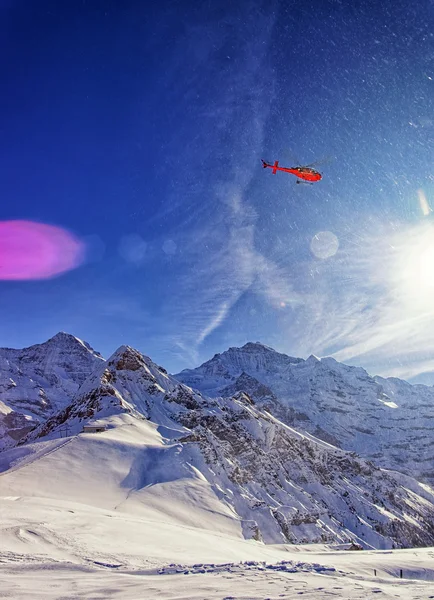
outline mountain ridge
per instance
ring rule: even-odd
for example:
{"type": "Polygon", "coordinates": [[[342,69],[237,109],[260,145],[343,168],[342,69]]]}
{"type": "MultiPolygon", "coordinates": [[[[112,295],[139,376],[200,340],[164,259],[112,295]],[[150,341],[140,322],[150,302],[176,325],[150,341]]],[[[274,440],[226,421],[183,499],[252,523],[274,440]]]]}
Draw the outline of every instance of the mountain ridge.
{"type": "MultiPolygon", "coordinates": [[[[178,381],[146,356],[128,346],[121,346],[107,361],[100,362],[75,393],[69,404],[30,432],[17,448],[1,453],[2,479],[10,495],[22,495],[27,488],[29,474],[37,479],[37,494],[46,497],[63,498],[66,490],[70,501],[96,503],[102,508],[141,512],[145,501],[180,524],[186,521],[194,526],[198,515],[214,526],[238,531],[243,538],[270,544],[293,543],[342,543],[355,541],[364,548],[382,548],[424,546],[434,544],[434,491],[403,475],[381,469],[364,459],[287,425],[240,389],[228,397],[209,398],[178,381]],[[83,425],[93,423],[102,427],[103,433],[83,434],[83,425]],[[68,465],[67,478],[59,470],[64,463],[68,465]],[[58,441],[68,424],[67,440],[58,441]],[[105,501],[100,498],[98,490],[104,489],[105,501]]],[[[263,388],[267,402],[274,401],[263,388]]]]}
{"type": "Polygon", "coordinates": [[[261,344],[249,343],[240,348],[232,348],[216,356],[194,369],[186,369],[175,375],[178,380],[210,396],[217,396],[233,389],[243,389],[261,404],[272,403],[274,413],[286,423],[304,430],[349,451],[354,451],[386,468],[399,470],[432,484],[434,479],[434,388],[418,384],[414,385],[396,378],[371,377],[363,368],[345,365],[330,357],[320,359],[312,355],[307,359],[296,359],[277,352],[261,344]],[[256,394],[260,385],[268,387],[270,399],[266,400],[256,394]]]}

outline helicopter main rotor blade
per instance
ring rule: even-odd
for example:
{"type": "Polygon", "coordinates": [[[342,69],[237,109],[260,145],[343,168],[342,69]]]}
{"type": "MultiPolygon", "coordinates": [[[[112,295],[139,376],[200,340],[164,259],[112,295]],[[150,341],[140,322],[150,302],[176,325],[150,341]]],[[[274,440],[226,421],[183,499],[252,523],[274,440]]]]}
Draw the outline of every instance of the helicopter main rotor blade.
{"type": "Polygon", "coordinates": [[[285,159],[289,160],[295,164],[296,165],[300,165],[302,164],[299,159],[293,152],[286,148],[284,150],[283,148],[282,154],[285,159]]]}
{"type": "Polygon", "coordinates": [[[320,166],[331,163],[333,161],[333,157],[332,156],[328,156],[318,160],[306,165],[302,165],[309,168],[317,166],[320,166]]]}

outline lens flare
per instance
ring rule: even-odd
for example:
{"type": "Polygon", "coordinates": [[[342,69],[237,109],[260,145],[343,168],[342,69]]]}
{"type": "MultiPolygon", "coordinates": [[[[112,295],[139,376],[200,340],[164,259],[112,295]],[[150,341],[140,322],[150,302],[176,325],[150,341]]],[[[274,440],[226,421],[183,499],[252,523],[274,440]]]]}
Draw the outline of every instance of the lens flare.
{"type": "Polygon", "coordinates": [[[119,252],[123,259],[128,262],[139,266],[145,262],[147,257],[147,244],[141,236],[137,234],[130,234],[123,237],[120,242],[119,248],[119,252]]]}
{"type": "Polygon", "coordinates": [[[432,211],[427,199],[425,193],[421,188],[417,192],[418,194],[420,207],[422,212],[424,216],[428,216],[432,211]]]}
{"type": "Polygon", "coordinates": [[[32,221],[0,221],[0,280],[31,280],[48,279],[78,267],[84,261],[85,249],[84,244],[70,233],[63,229],[55,226],[34,222],[32,221]]]}
{"type": "Polygon", "coordinates": [[[310,246],[311,251],[316,257],[321,259],[325,259],[329,258],[333,256],[337,253],[339,247],[339,243],[338,239],[335,234],[329,231],[320,231],[312,238],[310,246]]]}
{"type": "Polygon", "coordinates": [[[164,252],[168,255],[172,255],[176,253],[177,247],[177,245],[173,240],[169,239],[165,240],[162,247],[164,252]]]}

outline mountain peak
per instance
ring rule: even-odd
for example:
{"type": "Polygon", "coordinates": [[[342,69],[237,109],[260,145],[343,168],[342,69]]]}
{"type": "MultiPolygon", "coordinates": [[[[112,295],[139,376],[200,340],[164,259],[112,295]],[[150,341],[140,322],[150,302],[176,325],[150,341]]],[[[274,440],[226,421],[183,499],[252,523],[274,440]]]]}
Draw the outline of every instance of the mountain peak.
{"type": "Polygon", "coordinates": [[[67,332],[63,331],[60,331],[51,337],[48,341],[68,341],[79,340],[75,336],[67,332]]]}
{"type": "Polygon", "coordinates": [[[92,348],[88,343],[73,335],[64,331],[60,331],[53,336],[40,346],[56,344],[55,345],[64,347],[67,346],[75,346],[79,345],[89,351],[97,357],[102,358],[102,355],[97,351],[92,348]]]}
{"type": "Polygon", "coordinates": [[[257,341],[258,342],[248,342],[243,346],[240,348],[230,348],[230,350],[242,350],[248,352],[277,352],[274,349],[262,343],[257,341]]]}
{"type": "Polygon", "coordinates": [[[248,342],[241,347],[231,347],[226,351],[220,354],[216,354],[214,358],[218,357],[222,359],[226,357],[233,361],[233,355],[244,356],[249,356],[253,357],[256,356],[258,360],[262,361],[264,360],[270,363],[276,361],[281,362],[281,361],[294,363],[305,362],[300,358],[296,358],[282,353],[269,346],[257,341],[258,342],[248,342]]]}
{"type": "Polygon", "coordinates": [[[21,349],[0,349],[0,406],[4,406],[0,413],[0,449],[15,444],[22,436],[68,404],[85,380],[99,365],[104,364],[104,359],[86,343],[72,335],[65,332],[60,332],[45,342],[21,349]]]}
{"type": "Polygon", "coordinates": [[[116,369],[123,370],[136,371],[143,367],[147,367],[145,358],[139,351],[127,345],[121,345],[108,360],[108,365],[114,365],[116,369]]]}
{"type": "Polygon", "coordinates": [[[306,363],[314,363],[321,362],[321,359],[315,355],[313,354],[312,354],[306,359],[306,363]]]}

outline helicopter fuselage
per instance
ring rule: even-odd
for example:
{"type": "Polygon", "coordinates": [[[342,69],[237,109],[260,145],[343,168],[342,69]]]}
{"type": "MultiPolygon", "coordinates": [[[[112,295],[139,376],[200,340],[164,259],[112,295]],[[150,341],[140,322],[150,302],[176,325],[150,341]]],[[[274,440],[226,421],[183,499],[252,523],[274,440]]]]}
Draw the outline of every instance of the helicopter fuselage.
{"type": "Polygon", "coordinates": [[[277,171],[281,171],[289,173],[294,175],[297,177],[306,181],[313,182],[318,181],[322,179],[322,174],[310,167],[302,166],[292,167],[288,168],[279,166],[278,161],[275,161],[274,164],[268,163],[266,161],[262,161],[264,168],[271,168],[274,175],[277,171]]]}

